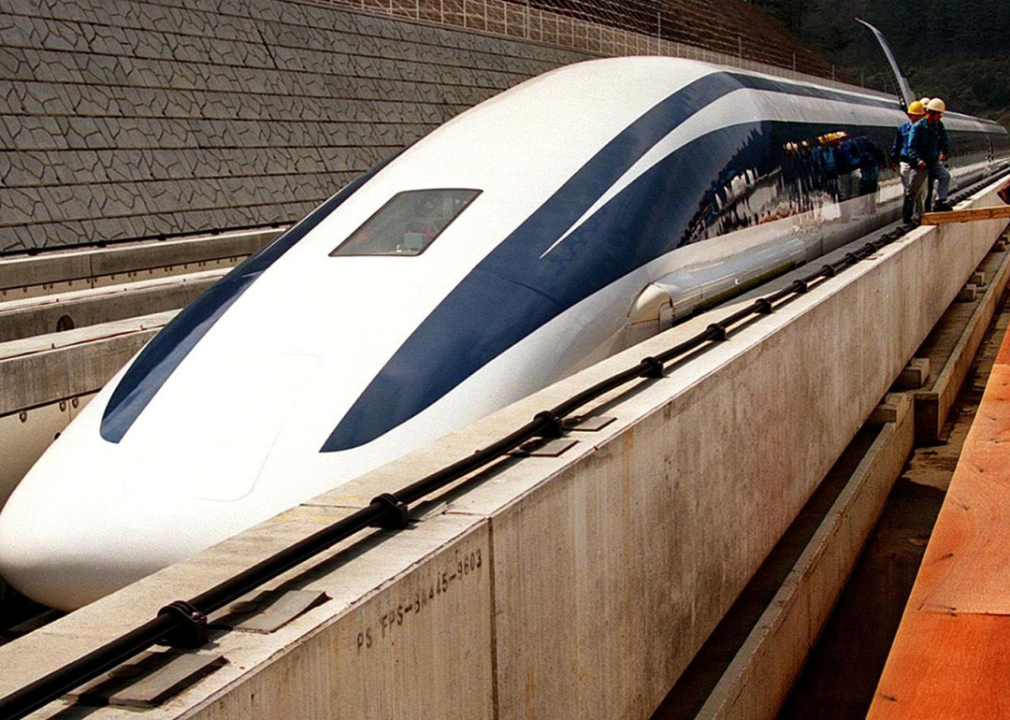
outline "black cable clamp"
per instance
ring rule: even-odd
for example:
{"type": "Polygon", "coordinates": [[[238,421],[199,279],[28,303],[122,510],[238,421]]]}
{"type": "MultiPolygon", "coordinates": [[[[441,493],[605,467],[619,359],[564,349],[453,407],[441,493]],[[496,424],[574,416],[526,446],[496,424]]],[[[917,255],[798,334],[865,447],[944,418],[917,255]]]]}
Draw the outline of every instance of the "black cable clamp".
{"type": "Polygon", "coordinates": [[[799,294],[804,294],[808,292],[809,288],[808,283],[804,280],[798,279],[793,281],[791,285],[791,289],[795,292],[799,294]]]}
{"type": "Polygon", "coordinates": [[[821,272],[824,276],[828,278],[835,277],[837,274],[837,270],[832,264],[826,264],[822,266],[821,272]]]}
{"type": "Polygon", "coordinates": [[[563,437],[564,429],[563,420],[551,411],[541,411],[534,416],[533,420],[540,420],[545,422],[546,426],[539,434],[545,439],[555,439],[563,437]]]}
{"type": "Polygon", "coordinates": [[[707,328],[707,333],[710,335],[709,340],[717,342],[721,342],[726,341],[728,337],[727,330],[724,326],[718,323],[712,323],[707,328]]]}
{"type": "Polygon", "coordinates": [[[640,364],[646,366],[640,376],[645,378],[660,379],[664,378],[665,376],[663,363],[654,356],[649,356],[642,359],[640,364]]]}
{"type": "Polygon", "coordinates": [[[390,493],[384,493],[372,499],[370,504],[383,506],[383,511],[379,518],[372,522],[369,526],[392,530],[401,530],[407,528],[409,524],[409,509],[406,503],[401,502],[397,497],[390,493]]]}
{"type": "Polygon", "coordinates": [[[754,303],[757,313],[765,315],[773,314],[772,313],[774,309],[772,302],[766,297],[762,297],[757,299],[754,303]]]}
{"type": "Polygon", "coordinates": [[[162,638],[162,642],[176,648],[194,649],[205,645],[208,641],[207,616],[197,609],[187,601],[176,601],[158,610],[157,616],[174,616],[181,624],[170,631],[162,638]]]}
{"type": "Polygon", "coordinates": [[[844,259],[848,262],[853,265],[857,264],[861,259],[855,253],[849,252],[844,255],[844,259]]]}

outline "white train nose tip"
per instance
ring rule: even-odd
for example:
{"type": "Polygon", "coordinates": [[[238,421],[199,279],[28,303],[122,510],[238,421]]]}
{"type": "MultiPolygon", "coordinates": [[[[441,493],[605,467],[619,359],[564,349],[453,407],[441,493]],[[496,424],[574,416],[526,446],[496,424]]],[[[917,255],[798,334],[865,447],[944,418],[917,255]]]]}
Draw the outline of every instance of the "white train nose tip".
{"type": "Polygon", "coordinates": [[[19,592],[40,603],[63,610],[73,610],[135,582],[275,513],[274,509],[259,510],[260,516],[244,515],[242,508],[209,524],[207,519],[234,505],[211,504],[185,496],[155,499],[131,498],[120,491],[122,473],[113,472],[105,462],[98,479],[60,467],[54,472],[42,463],[50,462],[45,455],[12,495],[0,514],[0,576],[19,592]]]}
{"type": "Polygon", "coordinates": [[[37,602],[63,610],[75,609],[103,596],[135,579],[128,576],[130,568],[118,563],[108,563],[108,555],[86,541],[87,533],[64,525],[53,517],[50,524],[45,523],[46,514],[39,517],[31,513],[18,512],[17,506],[5,508],[0,523],[0,575],[16,590],[37,602]]]}

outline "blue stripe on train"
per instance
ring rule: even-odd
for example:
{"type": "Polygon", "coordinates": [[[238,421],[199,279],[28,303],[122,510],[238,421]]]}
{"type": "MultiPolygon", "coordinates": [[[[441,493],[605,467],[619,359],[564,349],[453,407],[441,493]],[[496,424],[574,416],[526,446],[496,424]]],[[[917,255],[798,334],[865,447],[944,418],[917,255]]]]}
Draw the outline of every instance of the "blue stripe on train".
{"type": "Polygon", "coordinates": [[[429,407],[490,361],[586,297],[675,247],[713,177],[718,176],[727,156],[721,147],[742,145],[760,125],[750,124],[719,130],[668,157],[617,196],[541,260],[539,256],[572,222],[563,222],[545,234],[534,224],[526,224],[475,268],[428,317],[404,343],[349,410],[322,447],[321,452],[343,451],[369,442],[429,407]]]}
{"type": "MultiPolygon", "coordinates": [[[[581,300],[681,244],[713,181],[729,171],[759,167],[765,153],[759,136],[777,123],[754,123],[715,130],[672,154],[629,186],[543,258],[539,257],[593,205],[642,155],[687,118],[732,91],[746,88],[897,110],[895,102],[850,96],[823,88],[799,86],[767,78],[727,73],[705,76],[657,105],[614,139],[466,277],[404,343],[364,391],[324,443],[321,453],[347,450],[368,443],[431,406],[490,361],[581,300]],[[628,237],[637,238],[633,248],[626,247],[628,237]]],[[[796,140],[817,136],[811,125],[794,125],[807,131],[796,140]]],[[[821,133],[839,129],[832,126],[818,128],[821,133]]]]}

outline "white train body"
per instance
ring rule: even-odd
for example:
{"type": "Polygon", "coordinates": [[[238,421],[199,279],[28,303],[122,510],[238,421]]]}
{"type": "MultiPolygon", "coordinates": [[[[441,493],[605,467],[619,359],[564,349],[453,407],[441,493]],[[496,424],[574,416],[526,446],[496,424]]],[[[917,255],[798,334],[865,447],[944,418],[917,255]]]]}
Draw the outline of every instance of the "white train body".
{"type": "MultiPolygon", "coordinates": [[[[627,345],[642,314],[655,332],[654,309],[665,304],[678,316],[734,284],[807,260],[896,216],[901,185],[877,154],[904,116],[886,100],[677,59],[627,58],[580,63],[531,80],[452,120],[328,203],[189,307],[106,386],[32,469],[0,516],[0,573],[28,596],[61,609],[79,606],[466,425],[627,345]],[[848,171],[824,163],[850,142],[848,171]]],[[[957,177],[979,175],[1006,151],[1006,139],[988,123],[950,115],[945,121],[962,153],[952,165],[957,177]]]]}

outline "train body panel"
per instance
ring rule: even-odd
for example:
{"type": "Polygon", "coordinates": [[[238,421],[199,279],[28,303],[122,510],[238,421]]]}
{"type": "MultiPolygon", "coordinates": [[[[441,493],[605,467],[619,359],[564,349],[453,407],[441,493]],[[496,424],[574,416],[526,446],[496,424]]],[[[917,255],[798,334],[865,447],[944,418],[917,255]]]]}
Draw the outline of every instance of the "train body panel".
{"type": "MultiPolygon", "coordinates": [[[[903,114],[888,100],[688,61],[659,58],[596,60],[550,72],[467,111],[338,195],[187,308],[110,382],[35,466],[0,515],[0,571],[22,592],[56,607],[76,607],[402,455],[559,379],[639,338],[628,330],[642,293],[667,293],[678,314],[730,286],[817,256],[894,218],[899,211],[901,182],[887,166],[886,151],[903,114]]],[[[1007,157],[1006,133],[983,121],[950,115],[955,179],[968,181],[1007,157]]]]}

